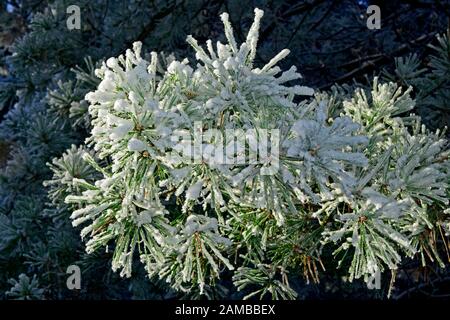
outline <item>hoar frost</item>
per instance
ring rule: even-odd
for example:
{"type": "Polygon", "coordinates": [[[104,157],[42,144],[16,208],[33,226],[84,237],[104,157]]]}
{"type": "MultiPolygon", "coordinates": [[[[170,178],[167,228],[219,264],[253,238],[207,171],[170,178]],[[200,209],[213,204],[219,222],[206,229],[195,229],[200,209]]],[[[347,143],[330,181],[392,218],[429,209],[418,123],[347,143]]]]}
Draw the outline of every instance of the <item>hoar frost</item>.
{"type": "Polygon", "coordinates": [[[141,56],[142,44],[137,42],[121,56],[108,59],[95,73],[101,80],[97,90],[86,95],[91,119],[91,135],[87,141],[90,151],[71,149],[62,160],[54,162],[55,179],[62,179],[70,192],[65,201],[73,207],[73,226],[83,226],[80,234],[87,240],[86,249],[90,253],[114,243],[112,268],[127,277],[132,275],[134,256],[138,255],[150,277],[162,279],[177,291],[210,295],[224,273],[233,272],[234,285],[240,290],[251,282],[263,286],[247,297],[263,292],[273,292],[276,297],[293,298],[296,294],[289,286],[288,269],[297,275],[299,268],[315,279],[323,245],[335,245],[335,256],[350,257],[349,279],[369,279],[377,270],[396,269],[402,260],[402,255],[411,256],[423,249],[417,239],[432,226],[426,207],[432,205],[442,209],[442,227],[449,233],[448,211],[443,209],[448,204],[450,166],[444,152],[446,142],[441,135],[428,132],[419,125],[413,128],[403,123],[400,115],[414,108],[409,89],[404,92],[394,84],[378,84],[377,78],[371,91],[358,90],[354,98],[343,101],[340,116],[330,116],[331,100],[314,96],[314,90],[298,84],[301,78],[295,66],[283,72],[277,64],[291,52],[285,48],[262,67],[255,67],[255,61],[262,11],[255,8],[255,18],[244,43],[238,45],[227,13],[221,15],[227,43],[207,41],[204,47],[190,35],[186,40],[193,48],[197,62],[172,60],[163,73],[157,72],[158,54],[152,51],[149,62],[141,56]],[[232,154],[255,154],[261,145],[257,138],[268,132],[278,132],[277,152],[262,155],[262,161],[251,163],[220,162],[214,157],[220,140],[215,133],[227,130],[242,132],[252,129],[255,134],[241,144],[223,143],[232,154]],[[89,178],[81,179],[62,174],[61,165],[70,165],[70,157],[82,161],[89,178]],[[177,136],[193,136],[196,131],[211,138],[200,145],[178,141],[177,136]],[[193,150],[201,153],[196,161],[188,161],[193,150]]]}

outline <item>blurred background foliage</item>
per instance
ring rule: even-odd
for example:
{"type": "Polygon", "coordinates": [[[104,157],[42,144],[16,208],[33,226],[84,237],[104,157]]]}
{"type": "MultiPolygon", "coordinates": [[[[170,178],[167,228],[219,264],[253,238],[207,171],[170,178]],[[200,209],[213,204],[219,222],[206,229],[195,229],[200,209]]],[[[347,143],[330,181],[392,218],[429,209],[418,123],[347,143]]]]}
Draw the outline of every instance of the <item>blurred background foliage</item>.
{"type": "MultiPolygon", "coordinates": [[[[146,280],[144,270],[138,270],[131,279],[122,279],[110,270],[110,253],[86,255],[78,233],[70,224],[68,211],[63,207],[54,205],[46,195],[53,190],[50,182],[43,188],[43,181],[51,178],[51,171],[47,163],[70,147],[81,143],[89,132],[87,109],[83,96],[99,83],[92,70],[104,59],[124,52],[135,41],[143,41],[145,52],[155,51],[181,58],[185,56],[192,58],[192,53],[185,41],[189,33],[202,43],[208,39],[222,40],[222,25],[217,18],[221,12],[229,12],[238,42],[242,42],[253,19],[253,8],[258,7],[266,11],[262,23],[257,62],[267,61],[276,53],[287,47],[292,51],[280,67],[296,65],[304,77],[304,83],[317,90],[333,92],[337,101],[349,95],[355,87],[369,88],[374,76],[413,88],[413,97],[417,100],[415,113],[420,114],[429,128],[435,129],[450,125],[450,48],[449,35],[450,1],[404,1],[308,0],[304,1],[172,0],[161,1],[117,0],[79,0],[75,1],[5,0],[0,6],[0,299],[160,299],[177,297],[162,284],[146,280]],[[79,265],[82,271],[82,289],[71,291],[66,288],[67,267],[73,264],[79,265]],[[381,9],[381,30],[368,30],[366,9],[369,4],[377,4],[381,9]],[[68,30],[66,8],[74,3],[81,8],[81,30],[68,30]]],[[[393,299],[416,296],[439,297],[449,292],[450,272],[435,266],[419,267],[417,261],[410,261],[399,272],[393,299]]],[[[368,290],[363,282],[350,284],[341,281],[343,274],[321,275],[320,282],[306,285],[300,269],[298,280],[293,286],[301,298],[323,298],[342,297],[357,299],[386,297],[382,290],[368,290]]],[[[63,159],[52,168],[66,168],[74,178],[88,174],[72,159],[63,159]]],[[[241,298],[239,293],[225,292],[230,298],[241,298]]]]}

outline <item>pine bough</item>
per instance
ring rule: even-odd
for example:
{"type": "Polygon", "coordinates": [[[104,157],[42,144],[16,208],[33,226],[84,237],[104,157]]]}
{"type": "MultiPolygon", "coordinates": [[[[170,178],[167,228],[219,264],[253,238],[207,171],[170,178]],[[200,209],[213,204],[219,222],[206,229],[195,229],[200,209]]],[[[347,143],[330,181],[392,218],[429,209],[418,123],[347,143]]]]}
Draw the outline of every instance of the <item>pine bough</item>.
{"type": "MultiPolygon", "coordinates": [[[[156,52],[152,52],[149,61],[141,57],[141,43],[134,43],[133,48],[117,58],[109,58],[95,73],[101,80],[96,91],[87,94],[92,132],[84,147],[69,149],[62,159],[53,161],[54,180],[47,182],[52,198],[65,194],[65,202],[74,209],[71,218],[75,227],[82,226],[81,233],[88,253],[101,249],[113,250],[112,267],[125,277],[131,277],[135,257],[143,263],[150,278],[163,280],[172,288],[194,297],[205,295],[211,298],[222,288],[223,279],[231,279],[238,290],[245,290],[248,296],[294,299],[297,293],[288,285],[291,275],[303,274],[307,280],[319,281],[319,270],[324,269],[321,257],[325,248],[331,248],[340,268],[347,268],[350,280],[363,278],[368,283],[373,276],[386,270],[396,271],[406,257],[420,257],[424,265],[429,260],[445,264],[436,244],[450,232],[447,206],[450,187],[450,164],[442,132],[430,133],[416,116],[407,114],[414,106],[409,89],[404,92],[393,83],[379,84],[376,78],[371,91],[358,90],[338,107],[338,116],[331,116],[330,108],[334,100],[307,87],[288,84],[301,78],[294,66],[283,73],[276,64],[290,52],[286,48],[261,68],[254,67],[260,20],[264,12],[256,8],[255,18],[245,42],[238,47],[226,12],[221,15],[228,44],[218,42],[215,49],[209,39],[204,49],[192,36],[186,40],[195,50],[198,63],[194,68],[186,61],[173,60],[162,73],[156,52]],[[224,164],[207,161],[190,163],[173,156],[178,146],[172,137],[180,132],[193,133],[197,121],[202,123],[201,132],[233,129],[280,130],[279,157],[255,164],[224,164]],[[275,160],[278,168],[270,175],[262,174],[275,160]],[[298,96],[314,96],[300,102],[298,96]]],[[[255,148],[251,143],[239,146],[248,153],[255,148]]],[[[213,137],[207,142],[212,145],[221,142],[213,137]]]]}

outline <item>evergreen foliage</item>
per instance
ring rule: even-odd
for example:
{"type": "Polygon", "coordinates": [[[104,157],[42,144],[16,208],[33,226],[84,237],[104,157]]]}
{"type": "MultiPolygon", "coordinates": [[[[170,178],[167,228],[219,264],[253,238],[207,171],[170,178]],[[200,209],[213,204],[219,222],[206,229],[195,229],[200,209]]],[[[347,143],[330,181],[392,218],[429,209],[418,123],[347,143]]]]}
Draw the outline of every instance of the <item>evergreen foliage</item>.
{"type": "MultiPolygon", "coordinates": [[[[0,5],[0,120],[0,297],[6,299],[81,299],[254,298],[289,299],[338,295],[374,297],[378,291],[365,289],[380,273],[383,296],[401,296],[409,270],[432,269],[437,274],[448,274],[450,222],[450,167],[448,142],[450,46],[445,3],[423,0],[416,9],[411,1],[382,5],[382,29],[370,31],[366,28],[365,1],[282,1],[258,3],[237,1],[75,1],[82,10],[82,30],[67,30],[65,8],[74,1],[14,0],[0,5]],[[261,138],[266,130],[278,130],[280,138],[278,160],[268,157],[256,164],[218,164],[214,154],[221,142],[215,131],[258,128],[254,135],[261,138]],[[173,136],[190,136],[211,131],[197,162],[190,162],[190,147],[173,140],[173,136]],[[82,269],[82,291],[72,291],[66,288],[67,267],[74,264],[82,269]],[[216,22],[219,14],[224,27],[216,22]]],[[[238,145],[235,151],[253,155],[259,150],[253,142],[238,145]]]]}
{"type": "MultiPolygon", "coordinates": [[[[443,211],[448,204],[449,180],[447,143],[439,132],[431,133],[414,116],[404,121],[401,116],[415,108],[409,89],[404,92],[394,83],[379,84],[376,77],[370,94],[358,89],[351,100],[344,100],[340,117],[329,117],[326,100],[294,103],[295,95],[313,95],[311,88],[286,83],[301,77],[294,67],[276,77],[282,71],[275,65],[290,52],[284,49],[262,68],[253,68],[262,11],[255,9],[255,19],[245,43],[237,45],[227,13],[221,15],[228,44],[218,42],[216,52],[208,39],[206,52],[192,36],[187,38],[200,62],[194,70],[186,61],[172,61],[160,77],[156,74],[157,54],[153,52],[150,63],[141,57],[141,43],[134,43],[133,48],[117,58],[109,58],[96,73],[102,80],[97,89],[86,96],[92,121],[92,132],[87,141],[100,160],[85,153],[84,160],[103,175],[91,184],[84,179],[73,178],[72,183],[81,190],[70,193],[64,201],[76,207],[71,216],[73,226],[88,223],[81,231],[82,238],[88,237],[86,248],[88,253],[113,245],[112,269],[127,277],[131,277],[134,255],[140,256],[150,277],[165,281],[174,289],[181,292],[207,294],[204,287],[213,288],[223,275],[238,268],[232,279],[239,289],[245,289],[251,280],[252,287],[261,286],[245,297],[293,298],[296,294],[289,286],[289,273],[299,266],[295,260],[283,259],[280,265],[272,263],[270,255],[280,258],[288,240],[290,248],[304,251],[302,242],[292,241],[287,224],[300,225],[311,219],[309,228],[303,228],[306,237],[314,237],[317,261],[324,246],[333,246],[340,266],[348,269],[349,281],[362,278],[367,282],[379,272],[387,270],[395,272],[404,258],[420,253],[424,264],[424,244],[416,239],[423,239],[426,228],[439,229],[440,225],[429,216],[437,213],[441,222],[449,219],[443,211]],[[282,131],[276,170],[269,170],[275,159],[264,159],[261,165],[225,165],[211,156],[206,148],[200,150],[201,162],[192,164],[172,156],[179,145],[171,139],[173,132],[189,130],[202,120],[202,133],[206,135],[213,129],[275,128],[282,131]],[[161,195],[178,203],[168,210],[161,195]],[[429,206],[438,207],[431,214],[429,206]]],[[[208,145],[217,150],[223,141],[213,136],[208,145]]],[[[248,152],[257,147],[251,143],[236,148],[248,152]]],[[[436,248],[432,245],[433,259],[443,263],[436,248]]],[[[314,270],[312,276],[317,279],[317,266],[314,270]]],[[[187,157],[183,149],[181,157],[187,157]]]]}

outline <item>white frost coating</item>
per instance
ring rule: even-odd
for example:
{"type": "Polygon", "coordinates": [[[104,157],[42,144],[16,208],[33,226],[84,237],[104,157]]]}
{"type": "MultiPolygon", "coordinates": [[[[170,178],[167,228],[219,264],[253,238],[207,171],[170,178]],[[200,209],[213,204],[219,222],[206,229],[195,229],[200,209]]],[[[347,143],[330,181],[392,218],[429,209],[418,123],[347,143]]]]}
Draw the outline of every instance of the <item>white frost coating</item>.
{"type": "Polygon", "coordinates": [[[286,57],[290,52],[290,50],[288,49],[284,49],[273,58],[263,67],[262,71],[266,71],[270,69],[275,66],[278,62],[286,57]]]}
{"type": "Polygon", "coordinates": [[[114,110],[119,111],[117,112],[122,112],[127,110],[128,106],[128,105],[127,101],[123,99],[118,99],[120,100],[116,100],[116,102],[114,104],[114,110]]]}
{"type": "MultiPolygon", "coordinates": [[[[411,243],[435,225],[430,221],[428,208],[444,208],[448,204],[449,166],[444,160],[445,139],[427,132],[418,122],[416,129],[406,126],[398,116],[414,108],[414,101],[393,84],[378,84],[376,79],[372,92],[358,91],[338,109],[334,95],[321,92],[298,103],[298,96],[312,96],[314,89],[290,83],[302,78],[294,65],[285,72],[276,64],[290,52],[285,48],[260,69],[253,66],[263,12],[255,8],[255,18],[244,43],[237,44],[228,14],[222,14],[227,44],[208,40],[204,46],[190,35],[186,40],[194,49],[197,60],[189,65],[187,60],[163,59],[168,70],[162,71],[155,52],[151,52],[151,62],[141,58],[142,44],[136,43],[124,55],[109,59],[95,72],[101,80],[97,89],[87,95],[92,131],[87,143],[95,156],[84,158],[96,171],[94,176],[74,178],[73,174],[84,170],[73,170],[58,177],[70,195],[64,200],[76,208],[71,217],[74,225],[87,224],[80,234],[89,239],[86,250],[91,253],[99,247],[110,245],[114,250],[112,266],[124,276],[130,276],[134,254],[139,254],[150,277],[166,281],[171,287],[184,293],[199,288],[201,293],[217,281],[225,267],[233,271],[234,254],[240,254],[255,268],[271,268],[252,260],[262,253],[270,240],[275,254],[279,243],[302,238],[309,230],[290,226],[320,225],[324,232],[312,239],[321,245],[333,244],[339,256],[347,256],[349,279],[366,279],[378,270],[396,269],[404,255],[413,256],[414,249],[411,243]],[[236,133],[223,144],[214,132],[225,133],[229,130],[236,133]],[[260,161],[234,163],[235,158],[244,154],[260,161]],[[267,132],[274,138],[274,130],[279,133],[276,145],[264,138],[267,132]],[[248,239],[261,243],[260,247],[247,247],[248,239]],[[166,202],[176,207],[169,215],[165,208],[166,202]],[[218,156],[225,149],[225,164],[218,156]]],[[[248,274],[247,267],[239,266],[233,276],[239,284],[248,274]]],[[[449,233],[450,224],[446,215],[440,225],[449,233]]],[[[67,162],[59,166],[73,168],[67,162]]]]}
{"type": "Polygon", "coordinates": [[[199,198],[201,190],[202,190],[203,182],[204,181],[200,180],[199,181],[189,187],[186,193],[186,198],[188,199],[195,200],[199,198]]]}
{"type": "Polygon", "coordinates": [[[314,94],[314,89],[308,87],[302,86],[295,86],[294,89],[295,90],[294,92],[298,95],[303,95],[310,96],[314,94]]]}
{"type": "Polygon", "coordinates": [[[128,148],[130,151],[134,151],[141,152],[147,149],[147,144],[140,140],[135,138],[131,138],[128,142],[128,148]]]}
{"type": "Polygon", "coordinates": [[[257,8],[256,7],[254,11],[255,15],[254,21],[249,31],[247,36],[246,43],[248,43],[250,47],[249,62],[253,62],[254,59],[256,54],[256,49],[258,41],[260,24],[260,21],[264,14],[265,13],[261,10],[257,8]]]}

